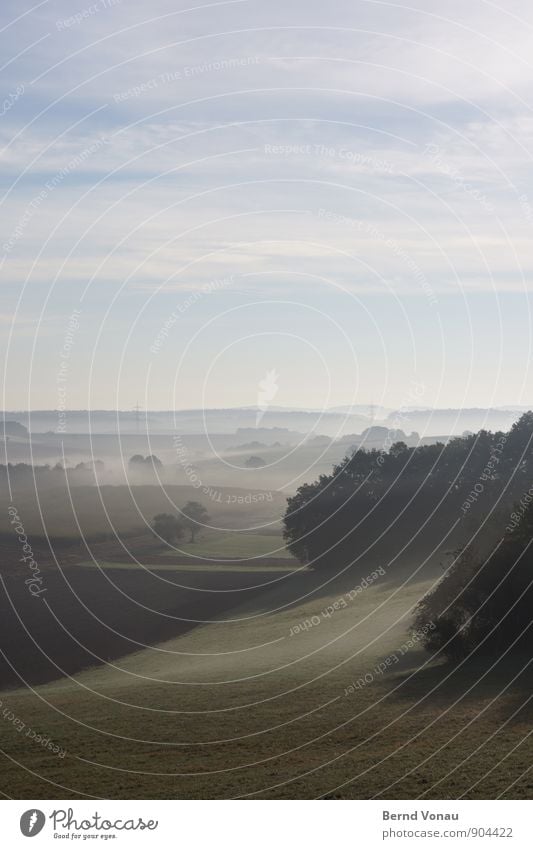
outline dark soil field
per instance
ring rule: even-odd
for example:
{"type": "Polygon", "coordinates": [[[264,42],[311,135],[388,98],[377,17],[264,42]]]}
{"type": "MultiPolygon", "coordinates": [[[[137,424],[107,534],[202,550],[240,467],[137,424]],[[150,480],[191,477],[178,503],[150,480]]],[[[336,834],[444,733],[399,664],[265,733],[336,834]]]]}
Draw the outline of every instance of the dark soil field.
{"type": "MultiPolygon", "coordinates": [[[[176,637],[199,625],[214,621],[233,608],[252,598],[259,601],[262,593],[280,576],[279,572],[245,567],[241,563],[237,569],[195,568],[188,564],[175,571],[167,559],[159,558],[166,566],[159,573],[156,567],[113,568],[113,564],[106,564],[106,568],[78,565],[62,569],[49,567],[44,574],[42,595],[33,598],[24,582],[24,574],[4,575],[0,604],[0,639],[4,654],[0,664],[0,687],[41,684],[64,676],[74,675],[86,667],[108,662],[151,645],[176,637]]],[[[286,564],[282,574],[291,579],[286,564]]]]}

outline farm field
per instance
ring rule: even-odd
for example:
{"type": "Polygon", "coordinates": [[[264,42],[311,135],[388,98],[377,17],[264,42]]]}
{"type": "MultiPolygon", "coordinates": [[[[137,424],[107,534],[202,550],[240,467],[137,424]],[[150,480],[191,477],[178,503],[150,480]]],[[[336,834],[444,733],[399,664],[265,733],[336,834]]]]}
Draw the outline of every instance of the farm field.
{"type": "MultiPolygon", "coordinates": [[[[112,561],[103,561],[99,560],[96,564],[89,561],[81,562],[81,567],[112,570],[130,570],[135,569],[162,572],[185,572],[190,573],[192,568],[195,573],[210,572],[224,575],[236,572],[250,573],[250,567],[248,560],[232,563],[201,562],[193,564],[189,561],[185,563],[176,562],[168,563],[144,563],[137,565],[112,561]]],[[[273,572],[291,573],[296,568],[287,561],[286,565],[273,564],[263,565],[258,565],[256,571],[261,574],[273,572]]],[[[304,567],[295,567],[302,571],[304,567]]]]}
{"type": "MultiPolygon", "coordinates": [[[[116,537],[135,531],[145,534],[149,529],[154,515],[161,512],[176,513],[187,501],[200,499],[205,503],[211,518],[207,525],[220,535],[233,530],[274,531],[280,534],[280,517],[284,511],[285,497],[280,493],[269,493],[272,500],[249,504],[245,506],[235,504],[231,499],[245,496],[247,491],[230,488],[218,490],[225,498],[220,502],[211,501],[192,486],[157,486],[153,485],[125,486],[77,486],[69,488],[65,481],[61,481],[54,489],[43,485],[41,489],[19,484],[13,488],[12,499],[23,517],[26,531],[35,535],[42,535],[45,529],[49,536],[79,540],[80,536],[89,537],[103,533],[116,537]]],[[[9,531],[7,508],[10,503],[7,489],[0,493],[0,533],[9,531]]]]}
{"type": "MultiPolygon", "coordinates": [[[[177,543],[175,547],[178,551],[192,556],[210,558],[217,560],[232,560],[240,558],[265,558],[269,557],[293,559],[291,554],[286,548],[281,535],[227,531],[223,533],[212,532],[193,544],[182,540],[177,543]]],[[[173,551],[168,551],[168,556],[174,556],[173,551]]]]}

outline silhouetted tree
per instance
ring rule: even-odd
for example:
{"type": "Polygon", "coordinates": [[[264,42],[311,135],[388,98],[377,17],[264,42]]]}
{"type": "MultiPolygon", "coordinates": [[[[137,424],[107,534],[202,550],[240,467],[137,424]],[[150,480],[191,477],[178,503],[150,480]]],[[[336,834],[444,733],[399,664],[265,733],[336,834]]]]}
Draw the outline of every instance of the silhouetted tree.
{"type": "Polygon", "coordinates": [[[441,654],[452,660],[459,660],[476,651],[493,655],[511,649],[530,649],[532,641],[533,609],[533,565],[530,548],[533,537],[533,502],[522,502],[522,506],[517,505],[504,536],[488,554],[482,556],[470,547],[458,552],[456,561],[434,590],[423,598],[416,610],[415,624],[421,631],[425,624],[431,621],[434,627],[426,635],[424,640],[425,648],[432,653],[441,654]]]}
{"type": "Polygon", "coordinates": [[[162,468],[163,464],[159,458],[155,455],[150,455],[146,457],[145,463],[150,465],[155,468],[159,468],[158,469],[162,468]]]}
{"type": "Polygon", "coordinates": [[[177,516],[171,514],[161,513],[154,516],[152,523],[153,532],[170,544],[184,536],[183,525],[177,516]]]}
{"type": "Polygon", "coordinates": [[[338,568],[367,551],[386,556],[404,546],[447,536],[447,545],[460,546],[466,537],[482,525],[487,514],[491,512],[490,532],[484,534],[483,543],[486,547],[503,532],[502,509],[509,509],[533,479],[533,413],[524,413],[507,434],[484,431],[431,444],[408,447],[404,441],[394,442],[388,451],[383,447],[371,450],[356,449],[327,475],[322,475],[314,483],[302,485],[288,501],[284,522],[284,536],[292,553],[304,562],[317,566],[338,568]],[[499,505],[500,519],[494,510],[499,505]]]}
{"type": "Polygon", "coordinates": [[[266,461],[262,458],[255,455],[250,456],[245,462],[245,466],[248,468],[258,468],[266,466],[266,461]]]}
{"type": "Polygon", "coordinates": [[[201,532],[205,523],[209,521],[210,517],[205,507],[200,502],[194,501],[189,501],[181,510],[183,524],[187,527],[190,532],[190,542],[194,543],[197,535],[201,532]]]}
{"type": "Polygon", "coordinates": [[[161,469],[163,465],[160,459],[155,455],[151,455],[144,457],[139,454],[135,454],[129,460],[129,468],[140,471],[153,471],[161,469]]]}

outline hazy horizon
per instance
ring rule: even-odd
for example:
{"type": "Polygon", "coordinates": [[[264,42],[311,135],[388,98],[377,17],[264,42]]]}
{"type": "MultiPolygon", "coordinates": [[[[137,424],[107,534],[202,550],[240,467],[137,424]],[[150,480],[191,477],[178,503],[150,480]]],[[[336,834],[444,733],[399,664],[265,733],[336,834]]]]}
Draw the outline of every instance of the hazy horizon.
{"type": "MultiPolygon", "coordinates": [[[[526,411],[533,409],[533,404],[515,404],[511,403],[491,406],[481,405],[472,407],[452,405],[446,407],[440,406],[405,405],[401,408],[410,411],[419,411],[428,412],[432,411],[481,410],[526,411]]],[[[274,405],[269,405],[268,410],[272,412],[278,411],[320,413],[348,413],[350,409],[356,411],[358,415],[371,418],[368,412],[364,413],[360,410],[372,407],[372,405],[358,403],[353,405],[343,405],[321,408],[301,406],[297,407],[274,405]]],[[[217,411],[231,410],[238,411],[255,411],[263,409],[256,405],[244,405],[240,406],[202,407],[146,408],[140,408],[139,413],[140,417],[148,413],[159,413],[217,411]]],[[[78,408],[69,408],[65,413],[95,412],[124,413],[134,416],[136,412],[134,407],[82,407],[78,408]]],[[[51,412],[56,413],[60,408],[52,407],[13,408],[0,409],[0,414],[51,412]]],[[[374,419],[380,413],[395,412],[397,408],[391,406],[376,408],[374,419]]]]}

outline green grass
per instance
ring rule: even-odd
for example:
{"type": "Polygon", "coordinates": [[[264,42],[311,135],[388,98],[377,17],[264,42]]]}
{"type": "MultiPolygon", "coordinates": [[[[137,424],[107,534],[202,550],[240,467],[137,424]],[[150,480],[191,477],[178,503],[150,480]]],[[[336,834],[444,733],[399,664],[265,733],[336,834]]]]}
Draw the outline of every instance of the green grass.
{"type": "Polygon", "coordinates": [[[132,562],[127,563],[108,561],[100,561],[96,564],[92,561],[84,561],[78,565],[85,567],[107,569],[132,570],[143,568],[155,571],[188,572],[204,572],[223,573],[244,572],[249,573],[255,571],[262,573],[276,572],[289,573],[297,569],[302,570],[301,566],[295,561],[284,566],[278,565],[258,565],[254,567],[253,562],[242,564],[195,564],[190,562],[183,564],[150,564],[144,563],[140,566],[132,562]]]}
{"type": "Polygon", "coordinates": [[[0,722],[0,743],[5,753],[1,787],[10,797],[31,799],[94,796],[104,798],[311,798],[331,794],[346,798],[485,798],[530,798],[533,790],[530,747],[531,709],[518,710],[531,694],[531,681],[511,681],[516,672],[504,662],[494,673],[480,680],[480,669],[471,666],[453,671],[437,663],[421,668],[428,658],[419,648],[413,648],[386,674],[376,675],[371,684],[347,696],[344,689],[400,647],[407,637],[413,607],[432,582],[410,583],[401,588],[383,578],[328,617],[321,612],[338,599],[339,590],[314,601],[305,598],[308,575],[302,574],[302,602],[286,609],[283,581],[273,584],[265,606],[250,601],[233,611],[229,620],[202,626],[157,647],[144,649],[113,664],[86,671],[75,678],[29,690],[0,694],[3,707],[68,751],[64,760],[42,749],[6,721],[0,722]],[[319,624],[291,636],[294,626],[316,615],[319,624]]]}

